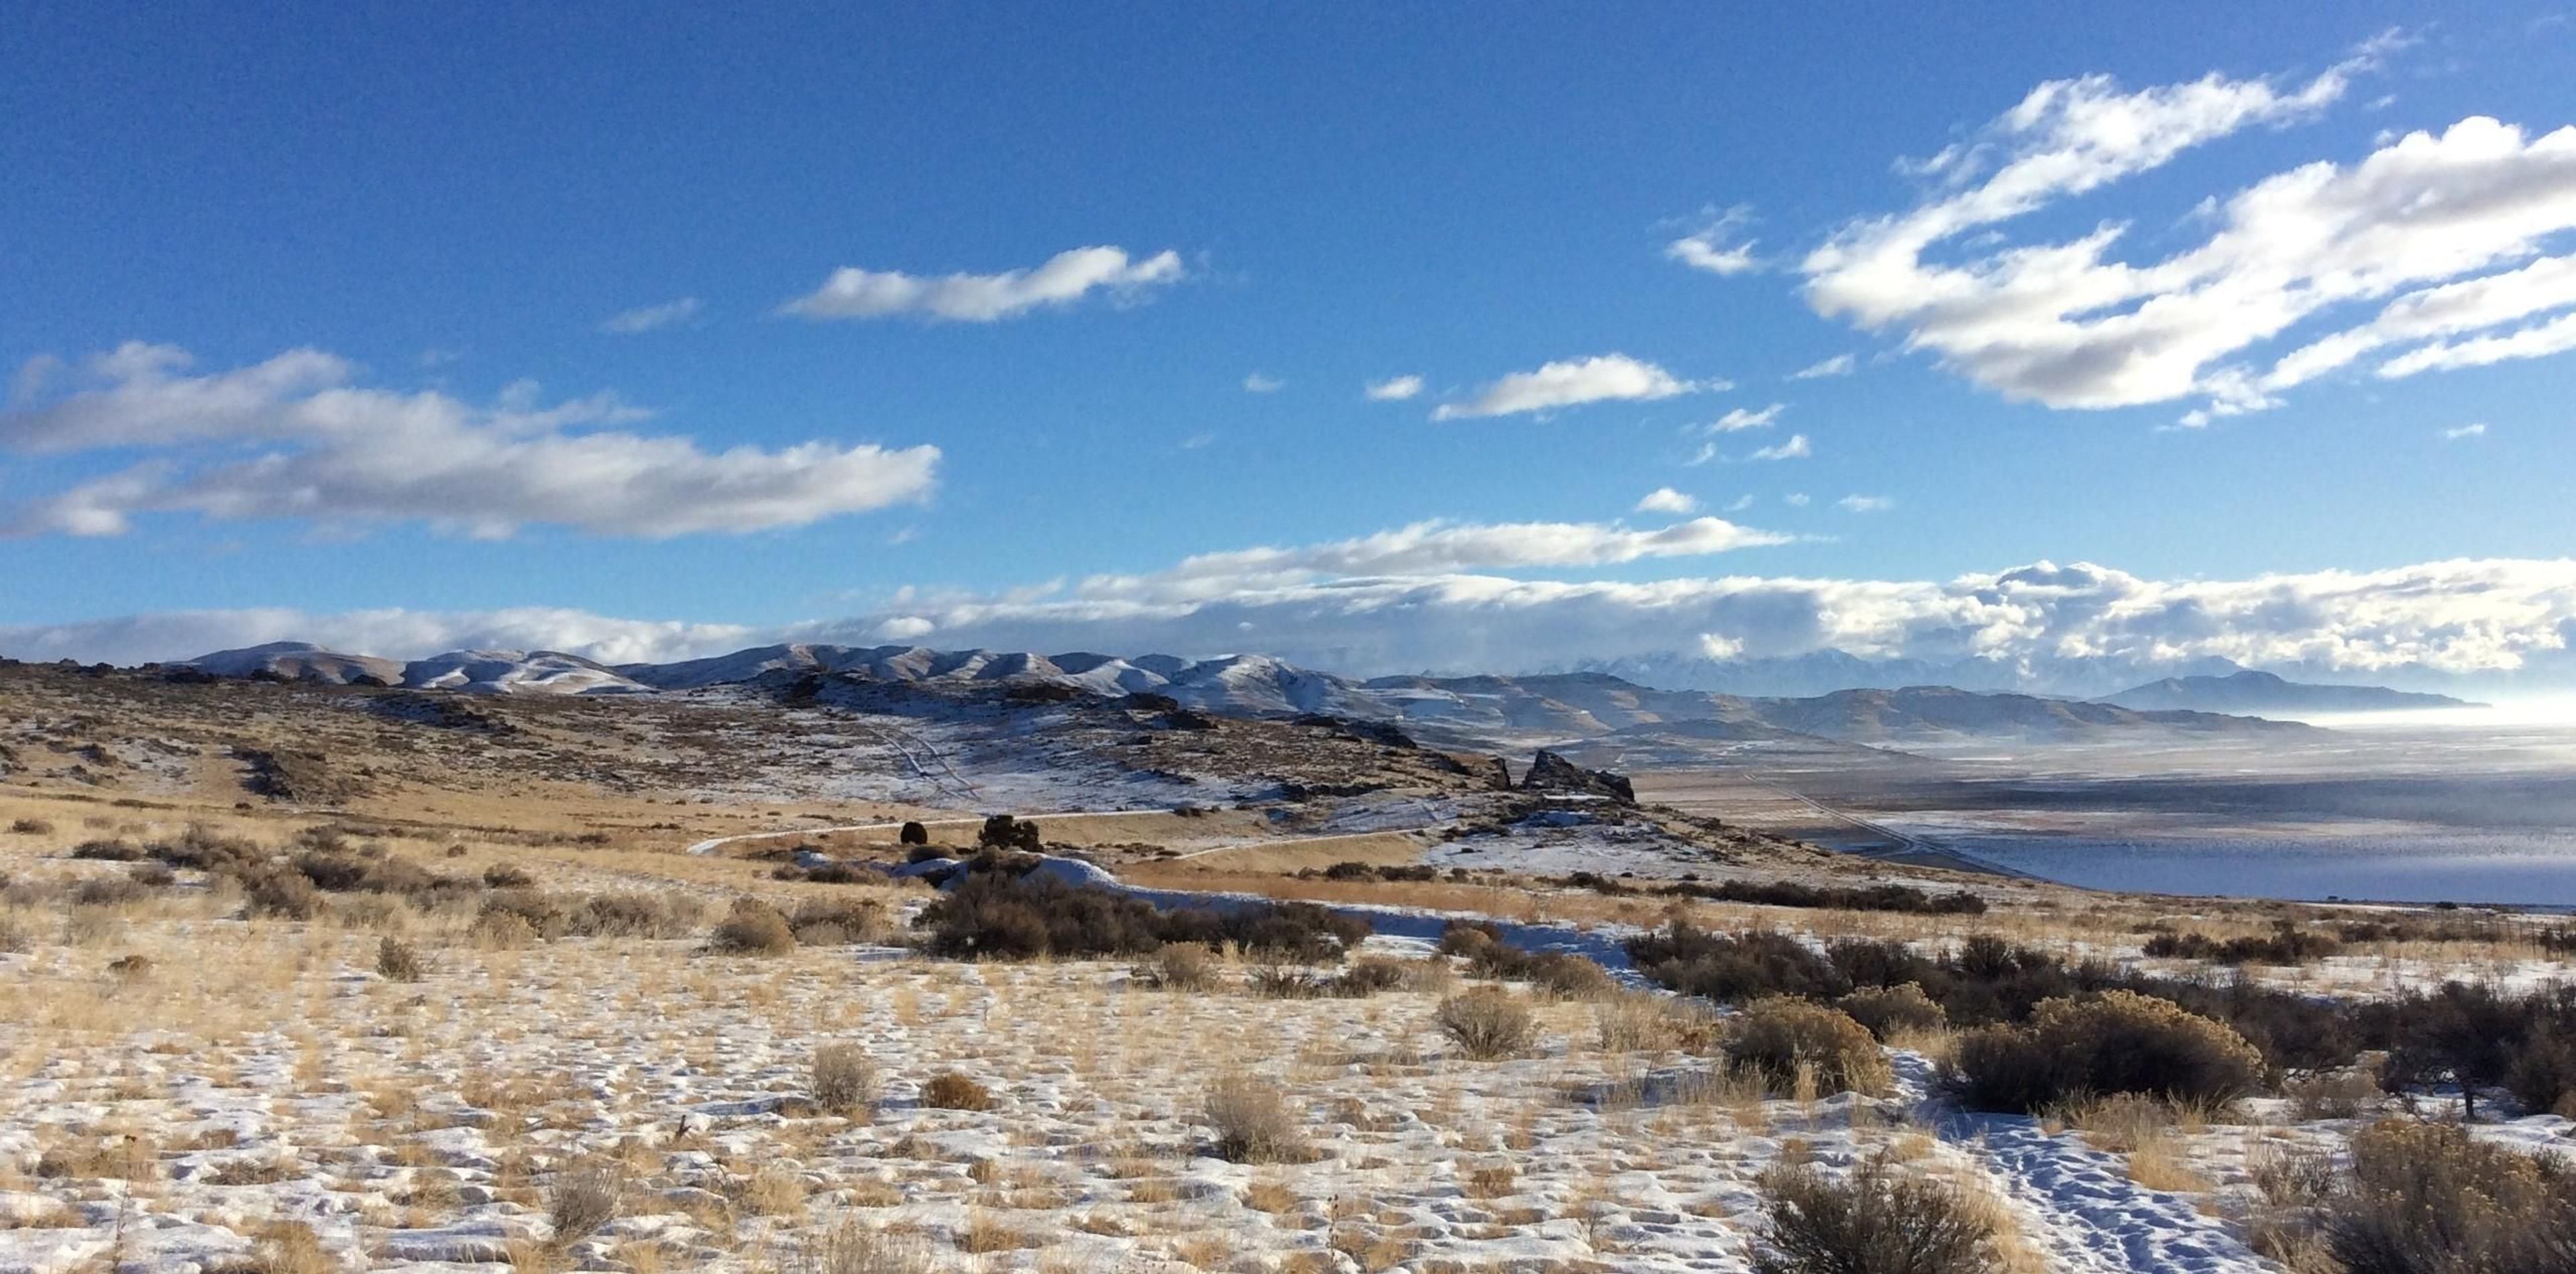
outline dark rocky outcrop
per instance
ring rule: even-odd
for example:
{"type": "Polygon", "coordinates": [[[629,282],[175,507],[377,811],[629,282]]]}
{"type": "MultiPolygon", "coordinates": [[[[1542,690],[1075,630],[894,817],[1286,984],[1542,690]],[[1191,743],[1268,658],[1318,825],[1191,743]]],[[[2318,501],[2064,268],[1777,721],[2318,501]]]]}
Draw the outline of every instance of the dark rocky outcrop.
{"type": "Polygon", "coordinates": [[[1535,793],[1597,795],[1632,805],[1636,803],[1633,786],[1627,777],[1606,770],[1588,770],[1551,751],[1541,750],[1536,754],[1531,767],[1519,785],[1519,790],[1535,793]]]}

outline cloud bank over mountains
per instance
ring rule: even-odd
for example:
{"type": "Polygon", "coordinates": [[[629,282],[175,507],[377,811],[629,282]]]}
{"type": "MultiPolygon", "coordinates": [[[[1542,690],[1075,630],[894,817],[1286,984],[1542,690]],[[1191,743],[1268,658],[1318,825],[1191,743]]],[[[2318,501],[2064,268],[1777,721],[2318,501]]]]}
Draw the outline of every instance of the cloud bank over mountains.
{"type": "Polygon", "coordinates": [[[668,662],[778,641],[1197,655],[1254,651],[1341,673],[1525,671],[1690,654],[1773,661],[1835,650],[1870,660],[1989,661],[2023,669],[2042,688],[2089,664],[2135,671],[2212,660],[2360,679],[2549,686],[2576,685],[2576,560],[2455,560],[2364,572],[2327,571],[2224,581],[2160,581],[2089,563],[2041,563],[1942,581],[1869,581],[1742,575],[1641,581],[1519,579],[1485,571],[1544,559],[1635,560],[1662,543],[1720,543],[1728,538],[1696,521],[1660,531],[1423,526],[1338,544],[1202,555],[1162,572],[996,594],[904,590],[864,615],[772,625],[630,620],[548,608],[446,614],[393,610],[314,615],[285,609],[184,612],[61,625],[0,627],[0,652],[20,659],[154,660],[289,638],[398,658],[469,647],[564,650],[611,662],[668,662]]]}

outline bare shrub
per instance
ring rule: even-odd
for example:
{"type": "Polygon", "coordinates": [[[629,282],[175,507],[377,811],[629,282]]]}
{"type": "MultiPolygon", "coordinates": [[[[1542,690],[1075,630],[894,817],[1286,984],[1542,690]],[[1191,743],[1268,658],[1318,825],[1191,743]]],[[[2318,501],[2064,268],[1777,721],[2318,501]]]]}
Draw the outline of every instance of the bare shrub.
{"type": "Polygon", "coordinates": [[[1255,968],[1248,978],[1248,986],[1258,997],[1272,999],[1319,999],[1332,994],[1335,980],[1300,967],[1274,964],[1255,968]]]}
{"type": "Polygon", "coordinates": [[[961,1073],[950,1071],[936,1076],[921,1087],[921,1104],[929,1108],[975,1111],[989,1110],[994,1103],[994,1096],[984,1085],[961,1073]]]}
{"type": "Polygon", "coordinates": [[[1464,1056],[1477,1060],[1493,1060],[1518,1056],[1528,1051],[1536,1041],[1536,1023],[1527,1002],[1496,987],[1477,987],[1441,1000],[1434,1017],[1438,1026],[1464,1056]]]}
{"type": "Polygon", "coordinates": [[[488,887],[496,889],[525,889],[535,886],[535,878],[523,868],[515,864],[499,863],[486,868],[481,877],[488,887]]]}
{"type": "Polygon", "coordinates": [[[1963,1037],[1947,1070],[1965,1103],[1975,1109],[2031,1112],[2076,1095],[2145,1094],[2180,1103],[2222,1104],[2253,1090],[2263,1074],[2262,1054],[2227,1025],[2192,1013],[2170,1002],[2127,991],[2108,991],[2097,995],[2054,999],[2039,1004],[2027,1025],[1984,1027],[1963,1037]]]}
{"type": "Polygon", "coordinates": [[[625,1184],[623,1174],[613,1166],[592,1166],[570,1169],[560,1174],[549,1188],[546,1199],[552,1246],[560,1249],[587,1237],[617,1217],[625,1184]]]}
{"type": "Polygon", "coordinates": [[[794,933],[785,917],[774,907],[755,899],[736,899],[729,916],[711,931],[708,944],[711,951],[726,954],[778,955],[793,951],[798,944],[794,933]]]}
{"type": "Polygon", "coordinates": [[[563,931],[573,936],[667,939],[689,936],[704,919],[705,909],[697,899],[683,895],[640,893],[612,893],[587,896],[563,912],[563,931]]]}
{"type": "Polygon", "coordinates": [[[1759,1178],[1764,1221],[1754,1267],[1761,1274],[1985,1274],[1999,1268],[1996,1231],[1991,1219],[1952,1185],[1896,1170],[1882,1160],[1872,1158],[1838,1181],[1807,1163],[1774,1167],[1759,1178]]]}
{"type": "Polygon", "coordinates": [[[1210,1087],[1204,1101],[1204,1116],[1216,1133],[1216,1151],[1220,1157],[1237,1162],[1260,1164],[1302,1162],[1311,1157],[1296,1115],[1271,1083],[1244,1076],[1222,1077],[1210,1087]]]}
{"type": "Polygon", "coordinates": [[[854,1221],[841,1222],[807,1242],[795,1266],[799,1274],[929,1274],[939,1268],[933,1247],[918,1235],[868,1227],[854,1221]]]}
{"type": "Polygon", "coordinates": [[[1948,1024],[1948,1015],[1941,1005],[1929,998],[1919,984],[1910,982],[1895,987],[1858,989],[1836,1001],[1836,1006],[1856,1020],[1878,1040],[1886,1042],[1897,1036],[1919,1034],[1944,1029],[1948,1024]]]}
{"type": "Polygon", "coordinates": [[[1787,1091],[1800,1082],[1802,1070],[1822,1092],[1854,1091],[1875,1097],[1892,1090],[1893,1071],[1878,1044],[1858,1022],[1837,1008],[1796,999],[1774,998],[1755,1002],[1743,1011],[1724,1045],[1730,1066],[1759,1074],[1772,1091],[1787,1091]]]}
{"type": "Polygon", "coordinates": [[[243,892],[247,914],[252,917],[271,917],[293,920],[310,920],[318,914],[322,905],[319,892],[308,878],[297,872],[280,868],[265,868],[242,878],[243,892]]]}
{"type": "Polygon", "coordinates": [[[1618,993],[1619,987],[1615,979],[1595,961],[1579,954],[1561,951],[1540,953],[1529,958],[1519,975],[1539,990],[1557,998],[1588,1001],[1603,999],[1618,993]]]}
{"type": "Polygon", "coordinates": [[[75,846],[69,853],[71,859],[112,862],[135,862],[146,857],[142,848],[130,842],[118,840],[94,839],[75,846]]]}
{"type": "Polygon", "coordinates": [[[44,836],[54,834],[55,828],[52,823],[41,818],[23,817],[13,820],[9,827],[10,832],[17,835],[44,836]]]}
{"type": "Polygon", "coordinates": [[[2530,1274],[2566,1270],[2576,1261],[2576,1171],[2563,1159],[2481,1142],[2456,1125],[2388,1120],[2352,1137],[2353,1185],[2331,1203],[2325,1227],[2328,1248],[2352,1274],[2530,1274]]]}
{"type": "Polygon", "coordinates": [[[389,934],[380,938],[376,959],[376,972],[389,981],[403,983],[418,983],[426,976],[426,964],[418,950],[411,943],[389,934]]]}
{"type": "Polygon", "coordinates": [[[2368,1065],[2293,1078],[2283,1085],[2283,1093],[2291,1099],[2295,1112],[2302,1121],[2356,1118],[2377,1107],[2383,1099],[2383,1091],[2376,1070],[2368,1065]]]}
{"type": "Polygon", "coordinates": [[[854,1043],[834,1043],[818,1049],[813,1059],[811,1071],[811,1088],[815,1103],[827,1112],[844,1115],[853,1115],[863,1111],[874,1102],[876,1093],[876,1071],[873,1061],[854,1043]]]}
{"type": "Polygon", "coordinates": [[[1213,988],[1219,981],[1215,963],[1205,948],[1194,944],[1174,944],[1162,948],[1150,965],[1138,971],[1138,981],[1158,989],[1189,992],[1205,991],[1213,988]]]}
{"type": "Polygon", "coordinates": [[[14,911],[0,911],[0,953],[22,953],[30,949],[33,943],[32,934],[14,911]]]}
{"type": "Polygon", "coordinates": [[[486,950],[519,950],[534,945],[540,937],[523,916],[507,911],[487,910],[478,915],[468,931],[468,939],[475,947],[486,950]]]}
{"type": "Polygon", "coordinates": [[[883,906],[872,899],[810,899],[800,903],[789,921],[791,931],[800,945],[827,946],[878,941],[887,935],[888,925],[883,906]]]}
{"type": "Polygon", "coordinates": [[[1613,1052],[1660,1050],[1673,1047],[1678,1041],[1678,1034],[1662,997],[1650,993],[1632,992],[1596,1003],[1593,1012],[1602,1050],[1613,1052]]]}

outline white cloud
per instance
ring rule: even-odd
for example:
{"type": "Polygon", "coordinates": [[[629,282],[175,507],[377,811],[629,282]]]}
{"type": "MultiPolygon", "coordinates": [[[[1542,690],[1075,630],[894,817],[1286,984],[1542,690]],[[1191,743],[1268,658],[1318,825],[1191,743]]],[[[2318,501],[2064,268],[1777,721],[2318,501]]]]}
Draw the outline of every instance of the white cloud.
{"type": "Polygon", "coordinates": [[[1071,305],[1097,289],[1122,297],[1180,281],[1186,274],[1178,254],[1168,250],[1132,263],[1125,250],[1111,246],[1093,246],[1063,251],[1037,267],[990,274],[953,273],[934,277],[848,267],[836,270],[818,290],[782,306],[782,312],[812,319],[863,319],[910,316],[968,322],[992,322],[1020,315],[1041,307],[1071,305]]]}
{"type": "Polygon", "coordinates": [[[1786,404],[1775,403],[1758,410],[1732,408],[1717,420],[1706,426],[1706,432],[1713,434],[1763,428],[1772,425],[1785,409],[1786,404]]]}
{"type": "Polygon", "coordinates": [[[1808,380],[1838,377],[1852,374],[1856,368],[1857,362],[1855,354],[1845,352],[1815,363],[1792,374],[1791,380],[1808,380]]]}
{"type": "Polygon", "coordinates": [[[1809,438],[1802,433],[1793,435],[1782,443],[1756,450],[1750,458],[1757,461],[1772,461],[1803,458],[1813,455],[1809,438]]]}
{"type": "Polygon", "coordinates": [[[1732,513],[1745,511],[1755,503],[1755,496],[1747,494],[1739,497],[1725,507],[1724,512],[1732,513]]]}
{"type": "Polygon", "coordinates": [[[1484,387],[1466,402],[1445,404],[1433,411],[1434,420],[1483,417],[1542,411],[1597,402],[1620,400],[1657,400],[1691,392],[1700,387],[1676,377],[1654,364],[1616,353],[1547,363],[1534,371],[1511,373],[1484,387]]]}
{"type": "Polygon", "coordinates": [[[1424,387],[1423,378],[1418,375],[1402,375],[1367,383],[1364,387],[1365,397],[1375,401],[1397,401],[1408,400],[1420,394],[1424,387]]]}
{"type": "Polygon", "coordinates": [[[2576,320],[2450,343],[2448,339],[2576,303],[2576,269],[2538,258],[2549,240],[2576,228],[2576,126],[2536,137],[2484,116],[2394,138],[2352,165],[2310,162],[2204,204],[2209,236],[2159,260],[2114,259],[2128,223],[2112,220],[2073,240],[2016,243],[2002,237],[2005,223],[2168,162],[2186,150],[2248,127],[2307,119],[2336,100],[2368,53],[2293,90],[2221,77],[2124,93],[2102,76],[2044,84],[1970,145],[1953,148],[1921,168],[1945,188],[1909,213],[1848,224],[1804,261],[1809,301],[1818,311],[1871,329],[1902,328],[1908,347],[1935,353],[1947,367],[2007,396],[2062,408],[2106,408],[2206,396],[2202,419],[2272,406],[2280,392],[2386,346],[2434,340],[2381,366],[2384,376],[2552,354],[2576,346],[2576,320]],[[2329,325],[2265,367],[2235,361],[2313,321],[2329,325]],[[1968,253],[1956,264],[1931,259],[1944,246],[1968,253]],[[2385,302],[2377,315],[2352,316],[2353,307],[2385,302]]]}
{"type": "Polygon", "coordinates": [[[1700,230],[1669,243],[1664,251],[1667,257],[1692,268],[1724,276],[1730,276],[1757,270],[1760,264],[1753,254],[1753,241],[1742,237],[1741,232],[1749,220],[1749,208],[1739,205],[1714,219],[1700,230]]]}
{"type": "Polygon", "coordinates": [[[2441,436],[2447,441],[2456,441],[2482,437],[2487,434],[2488,428],[2485,423],[2479,422],[2444,429],[2441,436]]]}
{"type": "Polygon", "coordinates": [[[1852,494],[1844,497],[1837,501],[1837,506],[1849,512],[1860,513],[1869,513],[1885,511],[1893,507],[1895,501],[1886,497],[1852,494]]]}
{"type": "Polygon", "coordinates": [[[615,662],[687,658],[769,641],[903,642],[934,633],[942,646],[1210,655],[1255,648],[1315,667],[1351,672],[1536,670],[1591,659],[1682,653],[1763,659],[1837,649],[1867,658],[1986,659],[2036,675],[2093,660],[2150,668],[2218,657],[2253,666],[2347,674],[2576,672],[2576,560],[2449,560],[2371,571],[2264,575],[2246,579],[2158,581],[2098,565],[2043,563],[1935,582],[1739,576],[1623,581],[1522,580],[1444,570],[1417,575],[1268,578],[1201,590],[1079,587],[1063,595],[904,597],[881,613],[762,629],[602,618],[577,612],[529,610],[457,615],[394,611],[319,616],[287,611],[195,612],[58,625],[0,627],[0,653],[26,659],[170,659],[269,640],[298,639],[403,658],[469,645],[563,649],[615,662]]]}
{"type": "Polygon", "coordinates": [[[1782,497],[1784,502],[1792,507],[1804,508],[1810,504],[1810,497],[1804,492],[1787,494],[1782,497]]]}
{"type": "Polygon", "coordinates": [[[1700,517],[1649,531],[1596,523],[1464,523],[1430,520],[1360,538],[1297,547],[1266,547],[1195,555],[1162,572],[1146,575],[1099,575],[1083,580],[1079,593],[1086,597],[1166,601],[1200,599],[1246,589],[1309,582],[1319,579],[1418,575],[1469,570],[1507,570],[1612,565],[1648,559],[1699,556],[1790,542],[1787,535],[1740,526],[1715,517],[1700,517]]]}
{"type": "Polygon", "coordinates": [[[686,322],[700,312],[703,303],[696,297],[684,297],[665,303],[625,310],[601,322],[600,331],[613,334],[639,334],[686,322]]]}
{"type": "Polygon", "coordinates": [[[1677,515],[1686,515],[1696,511],[1698,505],[1695,498],[1668,486],[1658,488],[1639,500],[1635,507],[1635,512],[1656,512],[1677,515]]]}
{"type": "Polygon", "coordinates": [[[476,406],[435,391],[408,393],[352,386],[353,366],[318,350],[295,350],[235,371],[189,376],[185,351],[133,342],[88,364],[91,383],[48,402],[0,413],[0,446],[29,453],[138,448],[149,453],[140,463],[0,514],[0,534],[122,535],[138,514],[188,512],[219,520],[298,518],[357,528],[414,520],[450,533],[500,539],[531,523],[562,525],[597,534],[651,538],[793,526],[924,497],[933,486],[938,450],[813,442],[772,451],[747,446],[709,453],[685,437],[590,429],[640,420],[650,415],[605,394],[542,406],[531,382],[507,386],[491,406],[476,406]]]}
{"type": "Polygon", "coordinates": [[[1257,371],[1247,375],[1242,382],[1243,389],[1247,392],[1257,394],[1267,394],[1276,392],[1286,386],[1284,380],[1265,375],[1257,371]]]}

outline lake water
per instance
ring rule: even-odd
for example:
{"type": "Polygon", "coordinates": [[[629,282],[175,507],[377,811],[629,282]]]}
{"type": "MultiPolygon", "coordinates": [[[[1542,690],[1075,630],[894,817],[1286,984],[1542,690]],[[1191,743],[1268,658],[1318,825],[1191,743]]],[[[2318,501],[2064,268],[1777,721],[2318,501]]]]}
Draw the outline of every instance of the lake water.
{"type": "Polygon", "coordinates": [[[2486,903],[2525,907],[2576,908],[2576,831],[2420,833],[2383,837],[2154,837],[1966,831],[1952,825],[1907,827],[1903,819],[1885,822],[1976,858],[2046,879],[2101,889],[2321,901],[2331,898],[2378,901],[2486,903]]]}

